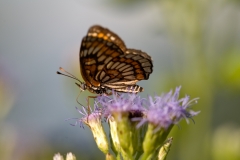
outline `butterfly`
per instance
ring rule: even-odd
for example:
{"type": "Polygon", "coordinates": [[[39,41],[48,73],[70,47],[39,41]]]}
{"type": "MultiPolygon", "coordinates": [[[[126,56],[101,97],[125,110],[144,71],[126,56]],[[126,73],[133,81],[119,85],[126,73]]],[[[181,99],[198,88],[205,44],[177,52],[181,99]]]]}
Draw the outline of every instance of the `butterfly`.
{"type": "MultiPolygon", "coordinates": [[[[146,53],[140,50],[132,49],[127,48],[124,43],[122,39],[115,33],[106,28],[102,27],[98,25],[93,25],[95,26],[90,27],[85,37],[83,37],[80,48],[79,58],[80,62],[80,69],[82,77],[85,82],[82,82],[74,76],[70,74],[71,76],[65,75],[77,80],[81,83],[80,84],[76,83],[82,91],[87,90],[92,93],[99,94],[105,94],[110,95],[113,90],[117,92],[126,92],[135,93],[142,92],[143,88],[135,84],[141,80],[147,80],[153,71],[153,63],[151,57],[146,53]]],[[[64,69],[60,68],[61,71],[65,71],[64,69]]],[[[62,74],[61,72],[57,72],[58,74],[62,74]]]]}

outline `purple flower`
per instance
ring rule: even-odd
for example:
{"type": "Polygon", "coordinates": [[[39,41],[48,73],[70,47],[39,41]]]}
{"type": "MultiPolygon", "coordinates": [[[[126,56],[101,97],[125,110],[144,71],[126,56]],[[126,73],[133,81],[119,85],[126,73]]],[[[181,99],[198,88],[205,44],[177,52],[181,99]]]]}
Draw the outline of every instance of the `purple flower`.
{"type": "Polygon", "coordinates": [[[200,112],[196,112],[192,110],[188,110],[190,106],[194,103],[196,103],[198,98],[193,99],[189,101],[189,96],[185,96],[184,98],[178,99],[180,90],[181,87],[177,87],[174,93],[170,92],[161,96],[155,96],[155,100],[154,101],[152,97],[149,97],[149,98],[146,115],[140,122],[138,125],[138,127],[147,122],[152,124],[156,126],[156,130],[160,129],[161,128],[167,129],[170,125],[175,124],[177,124],[181,119],[185,118],[188,123],[188,118],[190,118],[198,114],[200,112]]]}
{"type": "Polygon", "coordinates": [[[189,96],[185,96],[184,98],[179,99],[179,94],[181,87],[177,87],[174,93],[171,91],[166,94],[162,94],[161,96],[155,96],[153,99],[150,95],[147,100],[135,94],[125,94],[117,95],[113,91],[113,98],[106,96],[98,96],[97,102],[103,107],[104,112],[107,117],[113,114],[119,114],[119,117],[126,112],[129,113],[129,118],[135,121],[139,121],[138,127],[139,127],[146,123],[150,123],[156,126],[156,130],[162,128],[166,129],[173,124],[177,124],[180,120],[184,118],[188,123],[188,119],[198,114],[200,112],[196,112],[190,109],[191,105],[196,103],[198,98],[190,100],[189,96]]]}
{"type": "Polygon", "coordinates": [[[107,137],[102,125],[102,111],[98,108],[98,104],[96,102],[94,105],[94,110],[89,109],[91,113],[88,116],[88,113],[84,106],[83,108],[82,106],[82,110],[81,110],[76,107],[79,113],[83,115],[83,117],[76,120],[75,126],[78,122],[83,128],[83,123],[87,125],[91,130],[95,141],[98,147],[103,153],[107,154],[109,151],[109,145],[107,139],[107,137]]]}
{"type": "Polygon", "coordinates": [[[94,109],[90,111],[90,115],[84,106],[82,109],[77,109],[84,117],[77,119],[75,126],[78,122],[82,128],[85,123],[91,130],[98,147],[105,154],[109,153],[109,148],[117,154],[115,155],[121,155],[125,159],[138,159],[140,155],[144,159],[155,159],[156,157],[155,153],[157,148],[161,148],[163,146],[166,139],[173,126],[183,119],[186,119],[188,124],[188,118],[191,118],[199,113],[191,110],[190,106],[196,103],[198,98],[190,100],[189,96],[179,99],[179,95],[181,87],[177,87],[174,92],[172,91],[158,96],[143,98],[136,94],[120,94],[113,91],[113,96],[99,95],[96,100],[94,105],[94,109]],[[108,143],[106,134],[102,125],[102,119],[106,117],[109,125],[110,139],[111,145],[108,143]]]}
{"type": "Polygon", "coordinates": [[[143,104],[145,99],[141,99],[140,96],[139,96],[135,94],[125,94],[117,95],[114,91],[113,93],[113,97],[105,96],[104,95],[98,96],[97,100],[99,104],[101,104],[104,115],[104,117],[108,117],[112,115],[113,114],[119,114],[121,117],[121,114],[126,113],[128,113],[130,118],[137,117],[141,116],[146,109],[145,109],[143,104]]]}
{"type": "Polygon", "coordinates": [[[101,113],[102,113],[100,109],[98,108],[98,104],[96,103],[95,102],[94,107],[93,111],[90,107],[90,114],[88,114],[88,112],[84,106],[82,106],[82,109],[80,109],[76,107],[76,110],[84,117],[78,118],[72,118],[66,119],[66,121],[71,120],[76,120],[75,123],[76,124],[72,124],[70,125],[76,126],[78,123],[80,127],[84,128],[84,127],[83,123],[84,124],[88,125],[90,128],[90,123],[101,123],[101,113]]]}

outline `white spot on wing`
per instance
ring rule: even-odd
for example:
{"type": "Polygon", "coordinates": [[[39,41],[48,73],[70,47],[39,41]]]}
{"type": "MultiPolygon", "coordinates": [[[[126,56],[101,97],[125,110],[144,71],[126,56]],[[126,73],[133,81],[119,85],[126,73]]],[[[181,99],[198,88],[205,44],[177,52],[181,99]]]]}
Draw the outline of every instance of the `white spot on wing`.
{"type": "Polygon", "coordinates": [[[123,78],[132,80],[136,79],[134,75],[128,75],[130,76],[126,76],[123,78]]]}
{"type": "Polygon", "coordinates": [[[138,60],[140,63],[146,62],[150,61],[147,59],[142,59],[138,60]]]}
{"type": "Polygon", "coordinates": [[[114,38],[113,36],[109,38],[113,41],[115,40],[115,37],[114,38]]]}
{"type": "Polygon", "coordinates": [[[81,57],[83,57],[84,53],[85,52],[81,51],[80,56],[81,57]]]}
{"type": "Polygon", "coordinates": [[[103,44],[97,46],[96,47],[93,51],[93,54],[96,54],[103,46],[103,44]]]}
{"type": "Polygon", "coordinates": [[[101,72],[102,71],[98,71],[95,77],[96,80],[99,81],[99,78],[98,77],[101,72]]]}
{"type": "Polygon", "coordinates": [[[150,66],[152,65],[148,62],[144,62],[146,63],[141,63],[142,68],[143,67],[150,66]]]}
{"type": "Polygon", "coordinates": [[[111,69],[109,68],[115,63],[112,61],[107,64],[107,69],[111,69]]]}
{"type": "Polygon", "coordinates": [[[131,54],[128,54],[127,56],[126,54],[126,58],[130,58],[136,55],[131,54]]]}
{"type": "Polygon", "coordinates": [[[127,64],[129,65],[126,65],[119,69],[120,72],[127,68],[131,66],[132,65],[127,64]]]}
{"type": "Polygon", "coordinates": [[[98,69],[99,71],[103,69],[104,65],[105,64],[101,65],[98,65],[98,69]]]}
{"type": "Polygon", "coordinates": [[[137,60],[142,59],[142,57],[138,55],[134,57],[132,57],[132,59],[137,60]]]}
{"type": "Polygon", "coordinates": [[[102,47],[104,48],[100,48],[102,49],[98,52],[97,57],[101,56],[108,48],[106,47],[102,47]]]}
{"type": "Polygon", "coordinates": [[[107,42],[107,46],[112,46],[113,43],[111,42],[107,42]]]}
{"type": "Polygon", "coordinates": [[[124,76],[129,75],[133,75],[135,73],[132,71],[128,71],[130,72],[125,72],[121,74],[124,76]]]}
{"type": "Polygon", "coordinates": [[[85,65],[91,65],[96,63],[96,61],[94,59],[88,62],[85,62],[85,65]]]}
{"type": "Polygon", "coordinates": [[[121,62],[116,62],[116,64],[115,62],[111,68],[112,69],[113,69],[121,62]]]}
{"type": "Polygon", "coordinates": [[[112,57],[109,57],[105,59],[104,63],[107,64],[111,59],[112,61],[112,57]]]}
{"type": "Polygon", "coordinates": [[[111,78],[108,76],[107,76],[101,81],[104,82],[105,82],[109,79],[111,78]]]}
{"type": "Polygon", "coordinates": [[[150,67],[147,67],[143,68],[145,72],[151,72],[152,71],[150,67]]]}
{"type": "Polygon", "coordinates": [[[101,81],[106,74],[104,71],[101,71],[100,78],[101,81]]]}
{"type": "Polygon", "coordinates": [[[88,50],[86,49],[82,52],[84,52],[84,56],[82,57],[86,57],[86,56],[88,52],[88,50]]]}
{"type": "Polygon", "coordinates": [[[99,62],[103,61],[106,57],[107,56],[103,55],[98,58],[98,62],[99,62]]]}
{"type": "Polygon", "coordinates": [[[115,68],[118,69],[124,66],[125,64],[126,66],[126,63],[122,63],[115,68]]]}
{"type": "Polygon", "coordinates": [[[92,47],[90,47],[88,51],[88,54],[89,56],[92,52],[94,48],[92,47]]]}
{"type": "Polygon", "coordinates": [[[125,72],[126,72],[134,69],[133,68],[132,66],[124,70],[122,71],[125,72]]]}
{"type": "Polygon", "coordinates": [[[112,79],[109,81],[107,82],[110,83],[111,83],[119,81],[119,78],[116,78],[112,79]]]}

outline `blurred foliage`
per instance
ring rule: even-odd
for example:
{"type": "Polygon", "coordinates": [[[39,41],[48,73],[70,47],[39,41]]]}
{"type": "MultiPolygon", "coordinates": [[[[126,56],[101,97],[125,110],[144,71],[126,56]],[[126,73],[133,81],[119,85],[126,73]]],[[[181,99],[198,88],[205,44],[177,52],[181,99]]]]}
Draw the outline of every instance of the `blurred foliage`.
{"type": "Polygon", "coordinates": [[[16,144],[16,137],[17,139],[15,132],[15,131],[12,127],[5,125],[4,126],[0,124],[1,129],[0,132],[0,147],[1,159],[7,159],[5,160],[11,159],[14,152],[14,148],[16,144]]]}
{"type": "Polygon", "coordinates": [[[7,76],[4,75],[6,74],[1,73],[2,69],[1,71],[0,69],[0,75],[2,75],[2,77],[0,77],[0,119],[6,117],[11,109],[14,103],[14,98],[13,89],[11,88],[9,82],[8,84],[8,80],[7,76]]]}
{"type": "MultiPolygon", "coordinates": [[[[196,121],[196,126],[184,126],[184,130],[180,131],[176,129],[173,135],[175,141],[170,154],[170,159],[182,159],[187,160],[196,159],[212,159],[212,149],[210,144],[212,140],[212,132],[215,128],[213,119],[217,120],[223,118],[216,116],[215,110],[224,107],[223,111],[232,110],[239,105],[236,98],[227,106],[220,107],[221,104],[215,102],[219,100],[218,93],[227,89],[239,96],[240,91],[239,70],[240,65],[239,60],[240,56],[239,39],[239,14],[239,7],[230,1],[222,1],[216,0],[212,1],[202,0],[195,1],[187,0],[173,1],[175,0],[164,0],[159,2],[160,9],[164,15],[165,24],[165,28],[168,32],[176,47],[176,57],[174,63],[174,69],[176,74],[169,74],[168,86],[174,86],[174,84],[181,84],[185,90],[184,93],[200,97],[198,108],[202,111],[196,121]]],[[[226,95],[221,101],[228,99],[231,95],[226,95]]],[[[226,118],[224,121],[228,121],[226,118]]]]}
{"type": "Polygon", "coordinates": [[[1,74],[0,81],[0,129],[0,147],[1,159],[12,159],[10,158],[13,153],[14,148],[16,144],[16,135],[13,128],[9,125],[2,123],[2,121],[1,120],[5,118],[7,116],[11,109],[14,103],[14,95],[12,92],[12,88],[10,87],[9,80],[10,79],[7,75],[5,71],[2,66],[2,68],[0,68],[0,76],[1,74]]]}
{"type": "Polygon", "coordinates": [[[240,130],[239,126],[228,124],[224,124],[216,129],[212,137],[213,142],[212,146],[213,152],[213,159],[216,160],[224,160],[228,159],[235,160],[239,160],[240,158],[240,130]],[[232,136],[229,136],[230,135],[232,136]]]}

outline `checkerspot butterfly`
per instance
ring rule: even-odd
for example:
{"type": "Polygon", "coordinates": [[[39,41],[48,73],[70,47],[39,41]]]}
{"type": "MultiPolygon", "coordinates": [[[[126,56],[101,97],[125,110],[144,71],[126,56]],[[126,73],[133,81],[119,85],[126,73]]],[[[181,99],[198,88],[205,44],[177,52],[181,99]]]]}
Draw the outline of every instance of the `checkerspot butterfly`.
{"type": "MultiPolygon", "coordinates": [[[[111,94],[112,89],[117,92],[126,92],[135,93],[142,92],[143,88],[135,84],[141,80],[147,80],[152,72],[153,70],[153,65],[151,57],[146,53],[140,50],[132,49],[127,48],[124,43],[119,36],[108,29],[102,27],[98,25],[93,25],[88,31],[87,35],[82,39],[79,56],[80,64],[80,69],[82,77],[85,82],[82,82],[72,75],[64,75],[77,80],[81,83],[80,84],[76,83],[80,88],[82,90],[88,90],[93,93],[98,94],[111,94]]],[[[64,71],[61,67],[60,71],[64,71]]],[[[57,72],[58,74],[62,74],[61,72],[57,72]]]]}

